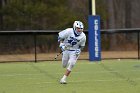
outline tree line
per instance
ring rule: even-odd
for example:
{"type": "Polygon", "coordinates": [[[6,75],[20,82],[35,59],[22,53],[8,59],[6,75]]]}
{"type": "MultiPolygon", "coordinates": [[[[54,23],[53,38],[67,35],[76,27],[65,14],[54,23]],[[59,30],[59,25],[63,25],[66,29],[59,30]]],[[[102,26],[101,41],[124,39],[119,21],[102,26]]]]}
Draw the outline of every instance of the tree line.
{"type": "MultiPolygon", "coordinates": [[[[77,11],[73,11],[74,7],[75,7],[71,2],[70,0],[0,0],[0,29],[3,30],[20,30],[39,29],[63,29],[63,28],[72,26],[73,21],[78,19],[81,20],[82,18],[82,21],[85,20],[83,16],[84,16],[82,12],[79,17],[79,13],[77,11]]],[[[84,7],[84,3],[82,6],[81,5],[79,6],[85,8],[84,7]]],[[[77,2],[78,6],[80,3],[77,2]]]]}
{"type": "MultiPolygon", "coordinates": [[[[85,29],[88,29],[88,25],[89,5],[89,0],[0,0],[0,31],[8,30],[12,31],[13,30],[47,30],[51,29],[56,30],[61,30],[70,27],[72,27],[73,22],[76,20],[80,20],[84,23],[85,27],[85,29]]],[[[139,25],[140,20],[139,15],[140,17],[140,11],[139,13],[140,5],[139,7],[140,1],[138,0],[96,0],[96,14],[101,16],[101,29],[105,29],[126,28],[132,28],[136,27],[136,28],[140,27],[140,23],[139,25]]],[[[135,41],[135,35],[132,36],[128,35],[124,35],[120,36],[116,35],[112,35],[110,36],[106,35],[103,37],[103,44],[107,47],[102,49],[112,49],[117,46],[117,42],[118,38],[126,37],[125,38],[120,40],[123,42],[125,42],[129,43],[133,38],[135,41]]],[[[11,46],[11,50],[10,51],[15,48],[12,43],[9,42],[15,42],[15,41],[19,42],[18,39],[25,42],[25,41],[30,43],[23,43],[21,42],[19,46],[23,46],[23,44],[27,44],[24,46],[29,46],[27,47],[22,47],[22,50],[27,50],[27,48],[31,50],[33,49],[33,47],[30,42],[33,41],[29,38],[31,37],[21,38],[17,36],[17,40],[12,38],[5,42],[10,46],[11,46]]],[[[52,37],[47,36],[45,37],[39,37],[42,39],[39,39],[40,41],[39,50],[44,51],[47,49],[49,50],[54,45],[49,43],[47,39],[50,38],[54,38],[52,41],[56,40],[57,37],[51,36],[52,37]],[[44,47],[45,45],[46,43],[48,47],[44,47]],[[44,46],[43,44],[44,41],[44,46]],[[43,50],[40,49],[42,48],[43,50]]],[[[4,37],[1,37],[0,42],[4,41],[4,37]]],[[[0,46],[4,46],[5,45],[1,43],[0,46]]]]}

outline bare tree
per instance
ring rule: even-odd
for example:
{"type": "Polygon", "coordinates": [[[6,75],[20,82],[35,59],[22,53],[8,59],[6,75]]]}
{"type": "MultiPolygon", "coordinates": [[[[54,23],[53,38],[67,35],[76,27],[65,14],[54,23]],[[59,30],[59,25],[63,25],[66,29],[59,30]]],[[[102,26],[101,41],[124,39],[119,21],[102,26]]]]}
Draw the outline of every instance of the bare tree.
{"type": "MultiPolygon", "coordinates": [[[[0,15],[0,30],[3,30],[3,16],[1,12],[0,15]]],[[[0,10],[2,10],[2,9],[3,3],[2,5],[3,1],[4,0],[0,0],[0,10]]]]}
{"type": "Polygon", "coordinates": [[[131,10],[131,4],[132,0],[125,0],[125,27],[127,28],[131,28],[131,12],[132,8],[131,10]]]}
{"type": "Polygon", "coordinates": [[[139,13],[140,7],[140,0],[135,0],[131,1],[131,6],[132,4],[131,11],[132,11],[131,14],[131,18],[132,22],[131,20],[131,26],[134,28],[139,28],[140,26],[140,11],[139,13]]]}
{"type": "MultiPolygon", "coordinates": [[[[3,27],[4,25],[3,20],[4,16],[2,12],[3,11],[1,11],[0,14],[0,30],[1,30],[5,29],[3,27]]],[[[0,11],[1,9],[2,10],[3,6],[6,5],[7,1],[8,0],[0,0],[0,11]]]]}
{"type": "MultiPolygon", "coordinates": [[[[114,5],[113,7],[114,3],[113,0],[109,0],[108,7],[109,20],[108,21],[108,26],[110,29],[114,29],[116,24],[115,23],[115,14],[113,13],[115,13],[114,9],[114,5]]],[[[111,37],[110,42],[110,49],[113,50],[113,47],[117,46],[116,45],[116,35],[111,35],[110,39],[111,37]]]]}

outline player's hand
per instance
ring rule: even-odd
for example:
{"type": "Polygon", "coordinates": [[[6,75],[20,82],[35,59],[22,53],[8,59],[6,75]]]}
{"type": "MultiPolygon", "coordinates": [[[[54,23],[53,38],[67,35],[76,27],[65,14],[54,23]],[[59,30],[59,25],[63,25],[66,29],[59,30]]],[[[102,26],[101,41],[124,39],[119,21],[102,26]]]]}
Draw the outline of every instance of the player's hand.
{"type": "Polygon", "coordinates": [[[65,51],[66,49],[66,45],[65,47],[64,43],[60,43],[59,47],[60,47],[62,51],[65,51]]]}
{"type": "Polygon", "coordinates": [[[77,56],[80,55],[81,51],[80,49],[76,49],[75,53],[77,56]]]}
{"type": "Polygon", "coordinates": [[[60,47],[62,51],[65,51],[66,50],[66,46],[64,45],[60,47]]]}

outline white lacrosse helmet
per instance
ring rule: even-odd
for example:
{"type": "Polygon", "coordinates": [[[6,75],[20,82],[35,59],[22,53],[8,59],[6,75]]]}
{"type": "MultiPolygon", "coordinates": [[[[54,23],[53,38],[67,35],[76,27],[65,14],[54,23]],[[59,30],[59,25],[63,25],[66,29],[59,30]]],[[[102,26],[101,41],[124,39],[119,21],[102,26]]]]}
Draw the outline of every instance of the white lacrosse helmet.
{"type": "Polygon", "coordinates": [[[82,22],[80,21],[75,21],[73,25],[74,32],[78,35],[79,35],[83,32],[84,26],[82,22]]]}

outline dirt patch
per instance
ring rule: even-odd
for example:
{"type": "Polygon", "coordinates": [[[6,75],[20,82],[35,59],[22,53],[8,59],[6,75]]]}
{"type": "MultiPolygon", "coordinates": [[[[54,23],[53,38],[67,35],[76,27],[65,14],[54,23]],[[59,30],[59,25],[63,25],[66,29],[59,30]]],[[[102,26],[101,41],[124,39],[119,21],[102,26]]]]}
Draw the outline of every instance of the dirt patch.
{"type": "MultiPolygon", "coordinates": [[[[138,52],[136,51],[104,51],[100,53],[102,54],[101,55],[102,59],[109,58],[137,58],[138,56],[138,52]]],[[[34,61],[35,59],[35,54],[19,54],[13,55],[13,54],[11,55],[0,55],[0,62],[9,61],[34,61]]],[[[50,53],[46,54],[44,53],[42,54],[37,54],[36,56],[37,60],[54,60],[55,56],[60,53],[50,53]]],[[[79,58],[80,59],[89,59],[89,53],[87,52],[82,52],[79,58]]],[[[57,59],[57,60],[61,60],[62,55],[60,55],[57,59]]]]}

